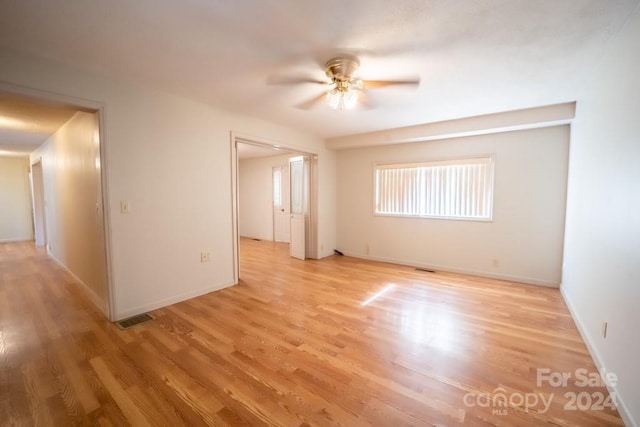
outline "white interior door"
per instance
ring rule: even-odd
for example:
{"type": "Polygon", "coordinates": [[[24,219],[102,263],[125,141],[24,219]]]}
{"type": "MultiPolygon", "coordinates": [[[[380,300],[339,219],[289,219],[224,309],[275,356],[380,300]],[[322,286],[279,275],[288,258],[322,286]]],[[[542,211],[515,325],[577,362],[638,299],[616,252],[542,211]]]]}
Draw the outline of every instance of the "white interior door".
{"type": "Polygon", "coordinates": [[[290,199],[289,195],[290,191],[289,182],[289,167],[273,167],[273,217],[274,241],[290,243],[290,199]]]}
{"type": "Polygon", "coordinates": [[[308,181],[309,160],[302,156],[290,159],[289,165],[290,177],[290,211],[290,256],[301,259],[306,259],[306,231],[308,218],[308,198],[309,179],[308,181]]]}

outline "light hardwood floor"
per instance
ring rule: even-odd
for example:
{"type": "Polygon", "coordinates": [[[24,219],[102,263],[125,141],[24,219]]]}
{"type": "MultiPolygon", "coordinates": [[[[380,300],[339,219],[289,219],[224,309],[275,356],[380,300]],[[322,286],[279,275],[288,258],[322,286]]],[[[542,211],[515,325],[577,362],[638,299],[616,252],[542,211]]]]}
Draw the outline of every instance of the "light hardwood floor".
{"type": "Polygon", "coordinates": [[[564,393],[608,394],[603,387],[579,387],[573,377],[565,387],[536,386],[537,368],[547,368],[553,372],[573,373],[580,368],[597,372],[558,290],[452,274],[420,272],[410,268],[343,257],[303,261],[286,257],[287,245],[242,239],[241,283],[236,286],[155,311],[156,319],[124,331],[106,321],[84,296],[70,277],[30,243],[0,244],[0,425],[87,425],[122,426],[273,425],[416,426],[557,425],[601,426],[623,424],[614,411],[564,410],[571,401],[564,393]],[[522,401],[541,395],[552,403],[546,412],[541,402],[527,409],[522,401]],[[509,406],[499,406],[495,395],[505,394],[509,406]]]}

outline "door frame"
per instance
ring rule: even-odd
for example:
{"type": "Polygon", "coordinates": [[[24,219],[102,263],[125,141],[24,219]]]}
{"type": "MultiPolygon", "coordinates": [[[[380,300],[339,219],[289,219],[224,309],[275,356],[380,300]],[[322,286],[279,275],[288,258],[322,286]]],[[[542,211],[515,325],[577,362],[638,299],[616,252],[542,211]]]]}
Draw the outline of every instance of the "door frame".
{"type": "Polygon", "coordinates": [[[115,288],[113,284],[111,241],[111,229],[108,180],[107,169],[107,159],[105,127],[105,105],[100,102],[76,97],[3,82],[0,82],[0,91],[28,97],[36,100],[66,104],[78,110],[97,114],[98,124],[100,167],[102,218],[103,228],[107,291],[106,307],[99,307],[110,321],[116,321],[116,303],[115,288]]]}
{"type": "Polygon", "coordinates": [[[305,155],[310,157],[309,202],[310,202],[309,219],[310,223],[309,230],[309,236],[307,236],[307,247],[309,251],[309,258],[318,258],[317,235],[318,223],[317,219],[318,211],[317,205],[318,195],[317,164],[318,154],[292,145],[276,142],[263,138],[231,131],[230,136],[231,169],[232,243],[233,271],[233,284],[237,284],[239,280],[240,247],[239,243],[239,224],[238,220],[239,212],[239,202],[238,161],[237,144],[242,143],[265,148],[280,149],[294,155],[305,155]]]}

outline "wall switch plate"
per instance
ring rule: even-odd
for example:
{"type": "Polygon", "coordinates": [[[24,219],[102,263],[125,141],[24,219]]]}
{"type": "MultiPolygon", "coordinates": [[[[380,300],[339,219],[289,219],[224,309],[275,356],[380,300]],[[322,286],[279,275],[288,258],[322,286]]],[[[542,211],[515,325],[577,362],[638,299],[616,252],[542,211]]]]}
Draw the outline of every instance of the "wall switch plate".
{"type": "Polygon", "coordinates": [[[211,260],[211,256],[210,252],[206,251],[202,251],[204,252],[201,252],[201,262],[203,263],[208,262],[211,260]]]}
{"type": "Polygon", "coordinates": [[[126,201],[122,201],[120,202],[121,212],[123,214],[127,214],[131,212],[130,202],[126,201]]]}

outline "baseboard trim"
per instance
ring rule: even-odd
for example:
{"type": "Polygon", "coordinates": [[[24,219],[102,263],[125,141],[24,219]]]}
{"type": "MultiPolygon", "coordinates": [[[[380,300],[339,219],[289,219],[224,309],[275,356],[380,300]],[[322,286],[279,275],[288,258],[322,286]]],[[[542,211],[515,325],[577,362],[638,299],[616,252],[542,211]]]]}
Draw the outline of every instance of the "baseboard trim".
{"type": "Polygon", "coordinates": [[[82,290],[89,299],[108,319],[109,317],[109,312],[107,303],[102,299],[83,281],[61,261],[54,256],[50,251],[47,251],[48,256],[70,275],[72,276],[77,283],[81,285],[82,290]]]}
{"type": "Polygon", "coordinates": [[[201,296],[205,294],[220,290],[235,285],[231,282],[220,285],[210,286],[194,291],[174,296],[140,306],[124,310],[120,312],[116,313],[116,317],[114,321],[122,320],[134,316],[161,308],[184,301],[201,296]]]}
{"type": "Polygon", "coordinates": [[[34,240],[33,236],[30,237],[14,238],[0,239],[0,243],[10,243],[17,242],[34,241],[34,240]]]}
{"type": "Polygon", "coordinates": [[[501,280],[554,288],[559,288],[559,283],[522,276],[496,273],[467,269],[461,269],[452,267],[433,264],[417,263],[409,262],[405,260],[363,255],[350,252],[344,252],[344,255],[352,257],[374,261],[383,262],[407,266],[416,267],[432,270],[454,273],[464,274],[501,280]]]}
{"type": "MultiPolygon", "coordinates": [[[[562,286],[560,286],[560,292],[565,302],[581,336],[586,345],[589,352],[598,370],[604,369],[608,371],[597,348],[594,343],[583,324],[581,319],[569,297],[562,286]]],[[[610,393],[615,393],[618,412],[626,426],[638,427],[638,425],[633,418],[623,398],[615,386],[606,385],[610,393]]]]}

